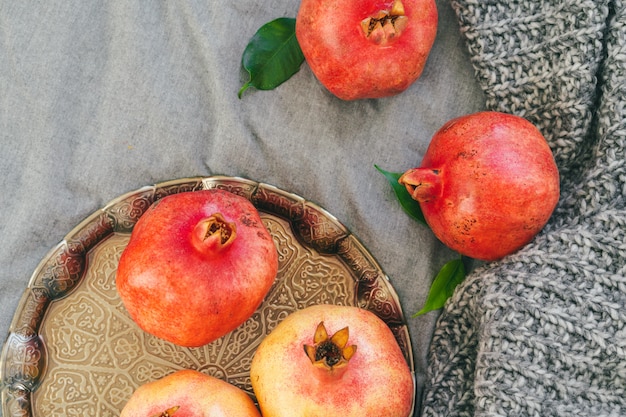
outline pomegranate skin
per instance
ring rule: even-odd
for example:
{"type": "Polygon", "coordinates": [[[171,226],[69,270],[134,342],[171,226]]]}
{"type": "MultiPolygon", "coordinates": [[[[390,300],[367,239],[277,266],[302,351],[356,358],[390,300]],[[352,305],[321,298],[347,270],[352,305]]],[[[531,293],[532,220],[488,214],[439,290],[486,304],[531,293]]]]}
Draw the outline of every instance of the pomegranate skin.
{"type": "Polygon", "coordinates": [[[203,190],[169,195],[154,203],[140,218],[134,228],[127,246],[120,257],[116,277],[117,291],[131,318],[146,332],[180,346],[195,347],[207,344],[237,328],[254,313],[273,284],[278,268],[278,256],[276,248],[256,209],[249,200],[224,190],[203,190]],[[217,233],[211,234],[207,231],[207,219],[212,219],[217,233]],[[232,239],[222,243],[222,238],[229,234],[232,239]]]}
{"type": "Polygon", "coordinates": [[[406,172],[399,180],[419,203],[427,223],[437,238],[450,248],[466,256],[480,260],[493,261],[515,252],[530,242],[548,221],[559,200],[559,173],[552,153],[545,139],[535,126],[521,117],[500,112],[486,111],[460,117],[449,121],[433,136],[420,167],[406,172]]]}
{"type": "Polygon", "coordinates": [[[179,370],[157,380],[149,382],[139,387],[132,395],[121,411],[120,417],[159,417],[163,416],[186,417],[225,416],[234,417],[261,417],[260,413],[247,393],[230,383],[194,370],[179,370]]]}
{"type": "Polygon", "coordinates": [[[361,417],[367,416],[406,417],[412,413],[415,389],[412,373],[389,327],[373,313],[356,307],[329,305],[315,305],[293,313],[286,318],[261,342],[252,361],[250,373],[251,381],[263,417],[324,417],[328,416],[361,417]],[[335,333],[348,326],[349,331],[348,346],[356,346],[356,351],[344,367],[331,371],[313,365],[303,346],[312,344],[315,331],[321,321],[328,330],[329,334],[335,333]]]}
{"type": "Polygon", "coordinates": [[[296,37],[308,64],[317,79],[334,95],[344,100],[387,97],[398,94],[406,89],[421,75],[436,36],[438,21],[438,14],[434,0],[351,0],[340,2],[329,0],[302,0],[296,19],[296,37]],[[394,9],[399,9],[402,20],[395,20],[395,32],[387,33],[382,28],[368,35],[367,20],[385,14],[397,13],[394,9]]]}

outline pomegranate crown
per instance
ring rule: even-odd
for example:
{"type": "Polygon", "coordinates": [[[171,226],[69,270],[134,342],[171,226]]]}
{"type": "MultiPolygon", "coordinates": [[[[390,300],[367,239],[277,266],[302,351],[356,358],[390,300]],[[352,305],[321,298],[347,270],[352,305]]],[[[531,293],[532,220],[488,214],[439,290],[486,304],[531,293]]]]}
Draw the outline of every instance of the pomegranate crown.
{"type": "Polygon", "coordinates": [[[361,21],[361,28],[366,38],[379,45],[384,46],[399,36],[407,26],[408,21],[403,4],[401,0],[394,0],[388,9],[382,9],[361,21]]]}
{"type": "Polygon", "coordinates": [[[314,366],[330,370],[346,366],[357,350],[357,346],[353,345],[347,346],[349,335],[349,331],[348,327],[343,328],[330,337],[326,329],[323,321],[318,324],[313,337],[314,344],[310,345],[304,344],[304,350],[314,366]]]}
{"type": "Polygon", "coordinates": [[[192,235],[192,241],[194,245],[200,252],[208,254],[215,254],[230,246],[234,241],[237,235],[235,222],[228,222],[221,213],[215,213],[210,216],[199,221],[193,230],[192,235]]]}

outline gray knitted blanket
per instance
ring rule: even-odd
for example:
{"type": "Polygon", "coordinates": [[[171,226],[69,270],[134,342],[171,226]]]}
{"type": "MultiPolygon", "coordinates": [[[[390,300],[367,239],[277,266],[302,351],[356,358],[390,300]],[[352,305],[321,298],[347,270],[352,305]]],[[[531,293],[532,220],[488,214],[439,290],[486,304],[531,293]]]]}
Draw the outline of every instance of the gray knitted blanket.
{"type": "Polygon", "coordinates": [[[423,416],[626,416],[626,152],[626,4],[620,0],[547,0],[543,1],[459,0],[452,3],[471,54],[477,77],[486,94],[489,108],[522,115],[536,124],[551,144],[562,176],[561,200],[548,226],[529,246],[502,261],[481,266],[458,288],[440,316],[430,350],[429,381],[423,401],[423,416]]]}

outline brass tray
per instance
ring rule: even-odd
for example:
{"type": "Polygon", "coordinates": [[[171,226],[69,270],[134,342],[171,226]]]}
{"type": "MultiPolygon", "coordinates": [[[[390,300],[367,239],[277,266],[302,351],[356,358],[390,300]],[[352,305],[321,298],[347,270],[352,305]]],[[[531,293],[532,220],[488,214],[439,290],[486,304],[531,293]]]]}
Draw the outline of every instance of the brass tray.
{"type": "Polygon", "coordinates": [[[137,386],[183,368],[192,368],[216,376],[244,389],[254,398],[249,379],[249,365],[254,352],[261,340],[288,314],[309,305],[322,303],[358,306],[372,311],[382,318],[392,330],[414,374],[414,362],[408,330],[398,298],[387,277],[363,245],[334,217],[318,206],[298,196],[268,185],[241,178],[215,176],[180,179],[145,187],[117,198],[79,224],[43,259],[34,272],[16,311],[0,359],[0,383],[3,417],[116,416],[137,386]],[[248,198],[259,211],[276,244],[279,254],[279,272],[275,283],[263,303],[251,318],[237,329],[212,343],[199,348],[182,348],[149,335],[138,328],[129,317],[116,293],[115,274],[117,263],[136,221],[154,201],[170,194],[209,188],[221,188],[248,198]]]}

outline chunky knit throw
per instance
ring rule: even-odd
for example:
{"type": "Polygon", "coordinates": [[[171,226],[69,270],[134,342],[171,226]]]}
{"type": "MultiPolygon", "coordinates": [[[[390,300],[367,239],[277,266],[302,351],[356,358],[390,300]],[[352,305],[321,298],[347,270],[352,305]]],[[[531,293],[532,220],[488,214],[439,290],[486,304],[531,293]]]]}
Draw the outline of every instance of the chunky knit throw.
{"type": "Polygon", "coordinates": [[[620,0],[544,0],[540,1],[456,0],[452,3],[471,54],[477,78],[486,94],[488,108],[524,116],[538,126],[552,146],[561,176],[561,200],[548,225],[533,242],[519,252],[498,262],[483,265],[471,273],[447,304],[438,321],[430,351],[429,380],[423,401],[423,416],[626,416],[626,140],[626,4],[620,0]]]}

